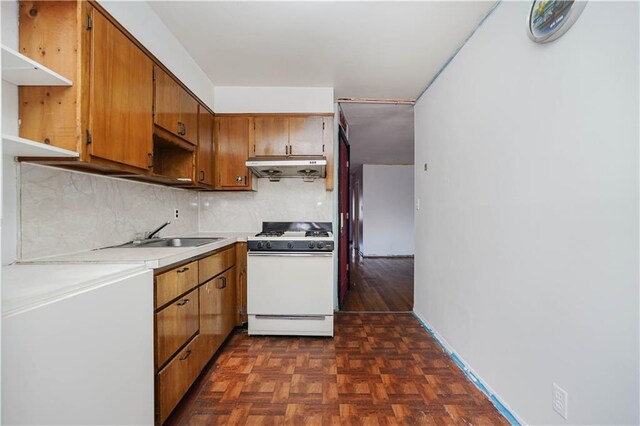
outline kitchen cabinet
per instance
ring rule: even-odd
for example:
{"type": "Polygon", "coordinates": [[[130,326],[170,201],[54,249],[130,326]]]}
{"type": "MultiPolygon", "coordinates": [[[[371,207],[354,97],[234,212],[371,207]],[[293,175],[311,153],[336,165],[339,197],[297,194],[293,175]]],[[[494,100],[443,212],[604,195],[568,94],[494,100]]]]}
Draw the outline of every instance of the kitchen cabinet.
{"type": "Polygon", "coordinates": [[[157,132],[160,136],[165,138],[173,136],[184,140],[194,145],[198,145],[198,102],[174,79],[165,71],[160,67],[156,65],[153,71],[155,101],[154,110],[154,122],[157,132]]]}
{"type": "Polygon", "coordinates": [[[253,156],[285,156],[289,154],[289,118],[281,116],[261,116],[253,118],[253,156]]]}
{"type": "Polygon", "coordinates": [[[27,56],[35,58],[51,69],[68,77],[74,82],[71,87],[47,86],[19,88],[20,137],[78,152],[83,163],[66,160],[62,162],[100,170],[110,169],[143,173],[149,169],[152,148],[150,115],[153,104],[152,60],[102,13],[87,2],[19,2],[19,50],[27,56]]]}
{"type": "Polygon", "coordinates": [[[236,256],[236,313],[236,325],[240,326],[247,323],[247,242],[240,242],[235,244],[236,256]]]}
{"type": "Polygon", "coordinates": [[[214,126],[214,117],[203,105],[199,105],[198,122],[198,136],[197,159],[197,182],[208,187],[213,187],[214,182],[213,178],[214,138],[213,130],[214,126]]]}
{"type": "Polygon", "coordinates": [[[252,118],[244,116],[216,116],[215,121],[215,176],[215,188],[219,190],[252,190],[251,173],[245,164],[249,156],[249,132],[252,118]]]}
{"type": "Polygon", "coordinates": [[[324,132],[329,131],[333,132],[333,127],[325,129],[328,118],[324,117],[315,117],[291,117],[289,120],[290,135],[289,136],[289,155],[304,156],[318,155],[325,156],[324,132]]]}
{"type": "Polygon", "coordinates": [[[328,128],[327,124],[330,118],[321,116],[296,116],[279,115],[275,116],[257,116],[253,117],[252,145],[252,156],[325,156],[324,131],[334,131],[328,128]]]}
{"type": "Polygon", "coordinates": [[[199,319],[198,315],[199,299],[199,291],[195,289],[156,313],[156,365],[159,367],[165,364],[168,359],[194,335],[199,331],[199,319]]]}
{"type": "MultiPolygon", "coordinates": [[[[162,424],[166,420],[205,366],[232,331],[237,322],[237,276],[236,261],[237,245],[234,244],[189,261],[167,267],[155,272],[155,315],[156,417],[157,423],[162,424]]],[[[246,242],[244,263],[246,266],[246,242]]]]}

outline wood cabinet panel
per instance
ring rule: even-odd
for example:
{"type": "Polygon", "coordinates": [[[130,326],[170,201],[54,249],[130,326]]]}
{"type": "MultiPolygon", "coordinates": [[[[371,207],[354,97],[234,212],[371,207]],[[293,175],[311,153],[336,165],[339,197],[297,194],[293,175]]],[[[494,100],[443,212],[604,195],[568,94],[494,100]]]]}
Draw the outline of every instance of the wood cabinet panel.
{"type": "Polygon", "coordinates": [[[264,117],[254,117],[253,155],[258,156],[284,156],[288,154],[289,150],[288,144],[289,142],[289,120],[287,117],[275,116],[268,116],[264,117]]]}
{"type": "Polygon", "coordinates": [[[198,267],[198,261],[194,261],[158,275],[155,278],[155,307],[157,308],[162,306],[184,293],[198,285],[198,276],[199,272],[198,267]]]}
{"type": "Polygon", "coordinates": [[[158,418],[158,424],[164,423],[179,402],[201,372],[203,367],[206,363],[203,356],[203,339],[197,334],[186,347],[181,350],[163,370],[159,372],[157,382],[157,398],[156,398],[158,418]]]}
{"type": "Polygon", "coordinates": [[[213,155],[214,151],[213,140],[213,134],[214,118],[212,114],[207,111],[204,107],[200,105],[198,119],[198,137],[197,160],[197,181],[206,185],[213,186],[213,155]]]}
{"type": "Polygon", "coordinates": [[[240,243],[236,243],[235,247],[236,253],[236,325],[239,326],[247,322],[247,295],[246,291],[247,287],[247,243],[242,242],[240,243]]]}
{"type": "Polygon", "coordinates": [[[203,283],[214,277],[235,264],[235,250],[233,246],[231,246],[219,252],[199,260],[198,263],[199,283],[203,283]]]}
{"type": "Polygon", "coordinates": [[[154,124],[160,127],[174,135],[185,140],[194,145],[198,144],[197,133],[198,103],[183,87],[159,66],[155,66],[154,71],[155,109],[154,120],[154,124]]]}
{"type": "Polygon", "coordinates": [[[134,44],[99,12],[92,10],[91,14],[93,22],[91,44],[90,124],[91,134],[90,155],[144,169],[149,168],[153,150],[152,141],[153,129],[151,119],[153,103],[152,61],[134,44]]]}
{"type": "Polygon", "coordinates": [[[245,165],[249,155],[249,141],[250,117],[239,116],[241,117],[216,117],[215,120],[215,160],[216,180],[215,185],[216,189],[233,189],[242,190],[251,189],[251,174],[245,165]]]}
{"type": "Polygon", "coordinates": [[[198,288],[194,290],[174,302],[155,314],[156,326],[156,367],[161,366],[185,343],[199,330],[199,310],[198,288]]]}
{"type": "Polygon", "coordinates": [[[324,155],[323,135],[325,124],[325,117],[291,117],[289,120],[289,126],[290,130],[289,137],[290,150],[289,154],[294,156],[303,155],[324,155]]]}

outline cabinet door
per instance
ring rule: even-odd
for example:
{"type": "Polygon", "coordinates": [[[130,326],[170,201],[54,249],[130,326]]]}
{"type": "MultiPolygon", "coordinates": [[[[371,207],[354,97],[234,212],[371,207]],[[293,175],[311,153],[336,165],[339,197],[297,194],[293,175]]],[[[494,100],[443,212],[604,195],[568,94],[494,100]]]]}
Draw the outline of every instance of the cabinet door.
{"type": "Polygon", "coordinates": [[[288,154],[289,149],[288,145],[289,135],[289,119],[285,117],[254,117],[254,124],[253,155],[258,156],[284,156],[288,154]]]}
{"type": "Polygon", "coordinates": [[[216,181],[216,189],[251,189],[250,172],[245,165],[249,151],[249,129],[250,119],[247,117],[216,117],[216,135],[215,139],[216,147],[215,157],[216,181]]]}
{"type": "Polygon", "coordinates": [[[236,267],[234,267],[221,274],[221,277],[223,288],[221,289],[222,293],[222,319],[221,328],[223,341],[231,333],[235,326],[236,320],[236,267]]]}
{"type": "Polygon", "coordinates": [[[182,123],[183,128],[182,129],[183,133],[181,137],[194,145],[198,145],[198,113],[199,105],[195,98],[188,93],[187,91],[180,87],[181,104],[180,109],[180,117],[179,122],[182,123]]]}
{"type": "Polygon", "coordinates": [[[92,141],[89,147],[90,155],[144,169],[149,168],[152,149],[153,122],[151,117],[153,102],[152,62],[142,51],[100,13],[92,9],[93,28],[91,32],[90,107],[90,125],[92,141]]]}
{"type": "Polygon", "coordinates": [[[180,124],[181,94],[182,88],[161,68],[155,65],[154,70],[154,83],[155,107],[154,124],[177,136],[182,137],[182,130],[180,124]]]}
{"type": "Polygon", "coordinates": [[[325,125],[324,117],[291,117],[289,120],[289,145],[289,155],[299,156],[308,155],[324,155],[323,137],[323,133],[325,125]]]}
{"type": "Polygon", "coordinates": [[[213,185],[213,128],[214,122],[213,115],[207,111],[204,107],[199,106],[198,124],[199,128],[198,133],[197,163],[198,163],[197,176],[198,182],[208,185],[213,185]]]}
{"type": "Polygon", "coordinates": [[[210,359],[223,341],[222,336],[222,317],[223,293],[218,288],[220,279],[214,278],[199,287],[200,295],[200,337],[204,339],[205,357],[210,359]]]}

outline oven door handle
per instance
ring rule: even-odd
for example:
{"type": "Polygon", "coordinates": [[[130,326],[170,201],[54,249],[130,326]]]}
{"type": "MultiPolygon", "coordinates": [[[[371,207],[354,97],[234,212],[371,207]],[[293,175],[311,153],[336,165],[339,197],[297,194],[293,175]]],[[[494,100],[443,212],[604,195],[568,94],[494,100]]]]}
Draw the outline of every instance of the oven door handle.
{"type": "Polygon", "coordinates": [[[310,253],[312,252],[264,252],[248,251],[248,256],[256,256],[287,257],[332,257],[334,252],[316,252],[310,253]]]}

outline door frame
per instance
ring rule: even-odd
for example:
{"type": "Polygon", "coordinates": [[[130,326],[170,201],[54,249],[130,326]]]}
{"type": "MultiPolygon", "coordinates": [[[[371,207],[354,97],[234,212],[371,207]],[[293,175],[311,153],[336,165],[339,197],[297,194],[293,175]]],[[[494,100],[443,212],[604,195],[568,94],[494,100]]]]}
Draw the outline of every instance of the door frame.
{"type": "Polygon", "coordinates": [[[351,187],[350,164],[350,145],[346,134],[340,125],[338,125],[338,225],[338,303],[341,304],[350,288],[350,230],[351,206],[351,187]],[[343,194],[342,181],[343,165],[346,162],[346,194],[343,194]],[[343,285],[342,281],[346,275],[346,284],[343,285]],[[341,216],[343,211],[346,211],[346,216],[341,216]],[[345,155],[342,154],[343,142],[345,155]],[[346,250],[346,256],[342,251],[346,250]],[[346,274],[342,273],[346,268],[346,274]],[[342,294],[341,289],[345,290],[342,294]]]}

